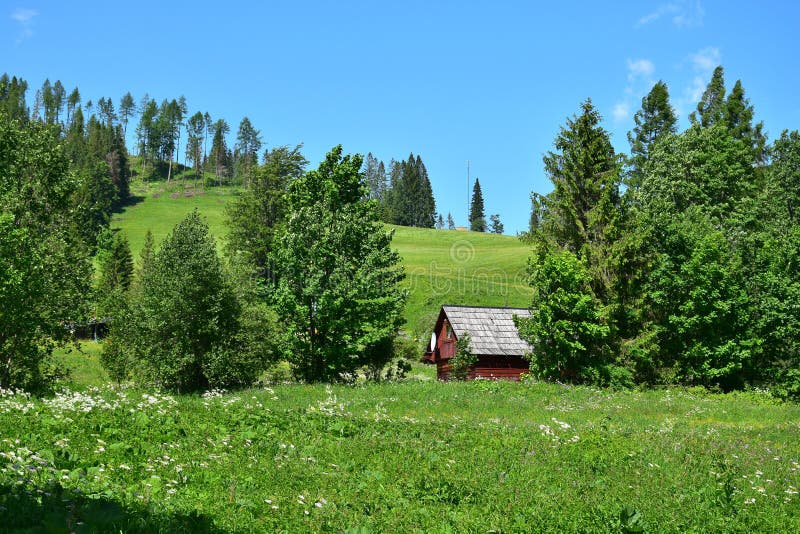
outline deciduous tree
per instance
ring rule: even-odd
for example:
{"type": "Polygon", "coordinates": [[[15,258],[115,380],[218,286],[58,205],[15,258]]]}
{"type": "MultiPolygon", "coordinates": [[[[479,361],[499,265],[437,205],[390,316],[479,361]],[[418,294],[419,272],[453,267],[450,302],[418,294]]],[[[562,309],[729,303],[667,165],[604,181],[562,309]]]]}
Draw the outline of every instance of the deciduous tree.
{"type": "Polygon", "coordinates": [[[340,145],[329,153],[317,170],[308,172],[289,186],[289,218],[276,237],[275,264],[278,274],[278,286],[273,296],[278,311],[289,327],[287,338],[293,348],[292,354],[301,378],[312,382],[341,380],[361,367],[390,359],[391,342],[401,323],[406,294],[398,285],[404,276],[399,255],[390,249],[391,235],[379,224],[376,203],[364,199],[366,191],[360,171],[362,161],[360,156],[343,156],[340,145]]]}

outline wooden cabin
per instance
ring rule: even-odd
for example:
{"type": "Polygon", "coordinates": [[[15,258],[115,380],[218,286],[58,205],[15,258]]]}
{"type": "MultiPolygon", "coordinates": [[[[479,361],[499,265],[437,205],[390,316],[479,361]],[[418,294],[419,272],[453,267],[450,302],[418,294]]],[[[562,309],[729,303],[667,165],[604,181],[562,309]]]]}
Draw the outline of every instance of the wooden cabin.
{"type": "Polygon", "coordinates": [[[477,356],[477,362],[468,372],[468,378],[502,379],[519,380],[520,374],[529,370],[529,361],[523,357],[532,349],[528,343],[520,338],[513,317],[530,317],[530,310],[522,308],[483,307],[444,305],[441,309],[423,360],[437,365],[437,379],[448,380],[450,368],[449,361],[456,353],[456,340],[465,333],[469,333],[471,344],[471,352],[477,356]]]}

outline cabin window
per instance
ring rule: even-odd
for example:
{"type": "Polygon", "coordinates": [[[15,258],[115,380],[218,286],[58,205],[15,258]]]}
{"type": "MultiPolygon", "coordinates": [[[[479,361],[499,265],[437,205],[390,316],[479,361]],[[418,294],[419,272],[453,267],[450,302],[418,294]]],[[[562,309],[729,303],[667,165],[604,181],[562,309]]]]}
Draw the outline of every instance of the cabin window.
{"type": "Polygon", "coordinates": [[[448,339],[452,339],[453,335],[452,327],[448,324],[446,328],[446,338],[448,339]]]}

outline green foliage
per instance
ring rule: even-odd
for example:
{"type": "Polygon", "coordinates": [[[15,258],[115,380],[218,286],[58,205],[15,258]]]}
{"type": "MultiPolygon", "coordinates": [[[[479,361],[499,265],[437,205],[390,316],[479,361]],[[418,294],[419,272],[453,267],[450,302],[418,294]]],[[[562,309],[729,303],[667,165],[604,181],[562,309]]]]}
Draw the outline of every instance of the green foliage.
{"type": "Polygon", "coordinates": [[[113,206],[117,198],[117,191],[109,174],[107,163],[99,162],[84,169],[79,175],[79,184],[73,197],[74,211],[81,237],[90,247],[94,247],[97,243],[98,234],[109,225],[113,206]]]}
{"type": "Polygon", "coordinates": [[[504,230],[504,226],[500,219],[499,214],[494,214],[490,216],[490,227],[489,229],[491,233],[498,234],[502,234],[504,230]]]}
{"type": "Polygon", "coordinates": [[[57,131],[36,124],[23,128],[0,111],[0,355],[0,388],[21,387],[36,390],[46,386],[50,356],[54,341],[62,340],[68,333],[62,326],[63,322],[82,320],[86,315],[86,297],[89,292],[92,268],[85,248],[75,237],[69,217],[70,195],[75,182],[67,171],[67,162],[59,145],[57,131]]]}
{"type": "Polygon", "coordinates": [[[274,272],[269,263],[269,255],[272,250],[275,231],[278,225],[286,219],[287,209],[286,195],[290,183],[302,176],[308,162],[302,154],[299,145],[291,149],[284,146],[266,152],[263,164],[253,170],[248,189],[242,192],[237,199],[226,207],[227,223],[229,230],[227,249],[229,254],[233,256],[241,254],[255,269],[260,278],[273,282],[274,272]]]}
{"type": "MultiPolygon", "coordinates": [[[[110,351],[105,361],[110,364],[110,372],[117,377],[121,374],[114,368],[129,369],[131,361],[135,362],[136,372],[143,379],[180,391],[193,391],[250,384],[266,365],[262,354],[254,355],[260,348],[254,341],[252,332],[240,328],[241,306],[227,278],[217,255],[215,243],[197,212],[191,212],[162,243],[152,260],[152,264],[144,269],[130,305],[112,325],[110,351]]],[[[255,320],[249,314],[247,324],[250,329],[255,320]]],[[[266,323],[267,316],[254,313],[266,323]]]]}
{"type": "Polygon", "coordinates": [[[391,235],[377,222],[376,203],[364,199],[365,189],[360,172],[361,156],[343,156],[340,146],[333,149],[319,167],[291,183],[289,191],[290,216],[275,237],[274,256],[278,282],[273,298],[277,311],[288,325],[287,340],[293,349],[292,356],[300,376],[307,381],[335,381],[383,357],[401,323],[406,294],[398,285],[404,276],[398,254],[390,249],[391,235]]]}
{"type": "Polygon", "coordinates": [[[546,219],[541,222],[544,231],[559,245],[594,262],[599,253],[602,245],[611,240],[615,220],[618,216],[620,172],[620,162],[614,151],[608,134],[599,124],[601,117],[588,99],[581,107],[583,113],[567,121],[567,126],[562,128],[554,143],[557,152],[549,152],[544,157],[545,170],[554,186],[553,193],[544,198],[546,219]]]}
{"type": "MultiPolygon", "coordinates": [[[[772,163],[769,170],[769,194],[772,201],[780,207],[790,224],[800,224],[800,170],[800,133],[795,130],[790,133],[786,131],[782,132],[781,137],[774,142],[771,151],[772,163]]],[[[778,212],[781,219],[785,218],[778,212]]]]}
{"type": "Polygon", "coordinates": [[[458,380],[466,380],[469,374],[470,368],[476,364],[478,359],[471,349],[471,337],[468,332],[464,332],[456,341],[456,348],[455,355],[449,360],[450,368],[449,377],[458,380]]]}
{"type": "Polygon", "coordinates": [[[100,275],[96,289],[96,301],[98,305],[98,312],[100,316],[113,317],[116,305],[125,295],[130,287],[133,276],[133,261],[127,237],[121,233],[111,235],[110,241],[103,244],[97,254],[100,270],[100,275]]]}
{"type": "Polygon", "coordinates": [[[682,218],[664,228],[666,236],[665,246],[657,258],[647,288],[647,302],[658,326],[661,365],[672,369],[678,382],[711,386],[721,386],[726,389],[742,387],[747,368],[755,363],[751,361],[754,341],[745,336],[750,319],[748,312],[748,298],[741,275],[741,267],[732,255],[726,238],[721,232],[715,231],[709,217],[693,208],[682,218]]]}
{"type": "Polygon", "coordinates": [[[745,96],[741,80],[737,80],[726,101],[725,108],[725,122],[733,137],[741,141],[751,149],[754,161],[760,164],[766,160],[766,136],[763,132],[763,122],[753,125],[754,112],[753,107],[745,96]]]}
{"type": "Polygon", "coordinates": [[[669,102],[669,95],[667,85],[662,81],[658,81],[642,100],[642,107],[634,116],[635,127],[628,135],[628,140],[631,146],[631,156],[629,162],[631,169],[627,184],[629,188],[635,189],[641,185],[644,164],[648,161],[650,153],[655,143],[665,136],[676,132],[677,118],[673,109],[669,102]]]}
{"type": "Polygon", "coordinates": [[[709,127],[723,122],[725,115],[725,97],[724,70],[722,66],[717,66],[713,72],[712,77],[699,102],[696,111],[690,114],[690,121],[694,124],[698,123],[702,127],[709,127]]]}
{"type": "Polygon", "coordinates": [[[0,78],[0,113],[5,112],[5,116],[10,120],[14,120],[22,124],[27,123],[29,116],[29,110],[26,104],[25,95],[28,85],[26,81],[15,76],[9,78],[8,74],[4,73],[0,78]]]}
{"type": "Polygon", "coordinates": [[[470,231],[482,232],[486,231],[486,223],[483,197],[478,177],[476,178],[473,189],[470,206],[469,222],[470,222],[470,231]]]}
{"type": "Polygon", "coordinates": [[[519,335],[532,345],[531,372],[539,378],[584,383],[608,383],[609,348],[607,344],[610,332],[606,317],[591,287],[591,277],[588,270],[572,252],[566,250],[553,253],[541,253],[533,257],[530,262],[531,284],[535,291],[530,318],[518,318],[519,335]]]}
{"type": "Polygon", "coordinates": [[[236,160],[236,167],[238,176],[246,186],[249,186],[251,175],[251,171],[258,163],[258,154],[262,145],[260,131],[255,129],[248,117],[244,117],[240,123],[237,134],[237,141],[234,156],[236,160]]]}
{"type": "Polygon", "coordinates": [[[393,162],[390,168],[390,191],[388,195],[391,206],[392,222],[397,225],[427,228],[433,228],[435,223],[436,206],[426,168],[419,155],[415,157],[412,152],[406,161],[393,162]]]}

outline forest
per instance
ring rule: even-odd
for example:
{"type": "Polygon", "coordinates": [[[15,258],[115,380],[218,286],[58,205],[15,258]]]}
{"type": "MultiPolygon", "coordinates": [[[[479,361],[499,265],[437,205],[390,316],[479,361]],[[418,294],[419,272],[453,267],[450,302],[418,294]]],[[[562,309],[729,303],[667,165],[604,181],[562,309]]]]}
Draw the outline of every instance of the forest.
{"type": "MultiPolygon", "coordinates": [[[[288,360],[297,378],[307,382],[346,382],[361,374],[379,380],[393,361],[418,352],[402,332],[402,311],[408,296],[400,286],[405,272],[383,223],[426,228],[454,228],[452,216],[438,213],[427,170],[419,154],[385,164],[372,156],[348,155],[338,145],[311,171],[300,146],[263,149],[260,132],[245,118],[240,122],[234,147],[227,147],[228,123],[205,112],[189,113],[185,97],[158,102],[146,95],[138,102],[127,92],[116,106],[111,98],[83,102],[80,92],[46,80],[29,105],[27,82],[5,74],[0,79],[0,365],[0,387],[40,391],[57,383],[61,372],[50,357],[54,346],[70,340],[69,326],[98,318],[111,324],[101,360],[112,377],[184,392],[252,385],[269,365],[288,360]],[[131,182],[191,180],[205,187],[236,186],[242,191],[228,211],[229,237],[221,255],[200,214],[189,215],[158,247],[150,238],[136,260],[124,235],[108,228],[113,212],[133,200],[131,182]],[[135,127],[135,147],[125,146],[129,124],[135,127]]],[[[520,334],[532,344],[530,375],[537,380],[616,387],[694,385],[726,391],[759,387],[785,399],[800,397],[800,133],[785,131],[769,142],[739,79],[728,92],[722,67],[718,67],[690,118],[691,126],[682,132],[665,83],[659,81],[643,99],[628,139],[631,153],[617,153],[590,98],[564,124],[542,162],[553,191],[533,194],[529,230],[519,237],[531,247],[528,274],[533,293],[530,318],[518,322],[520,334]]],[[[474,180],[470,230],[504,232],[499,214],[485,216],[480,182],[474,180]]]]}

